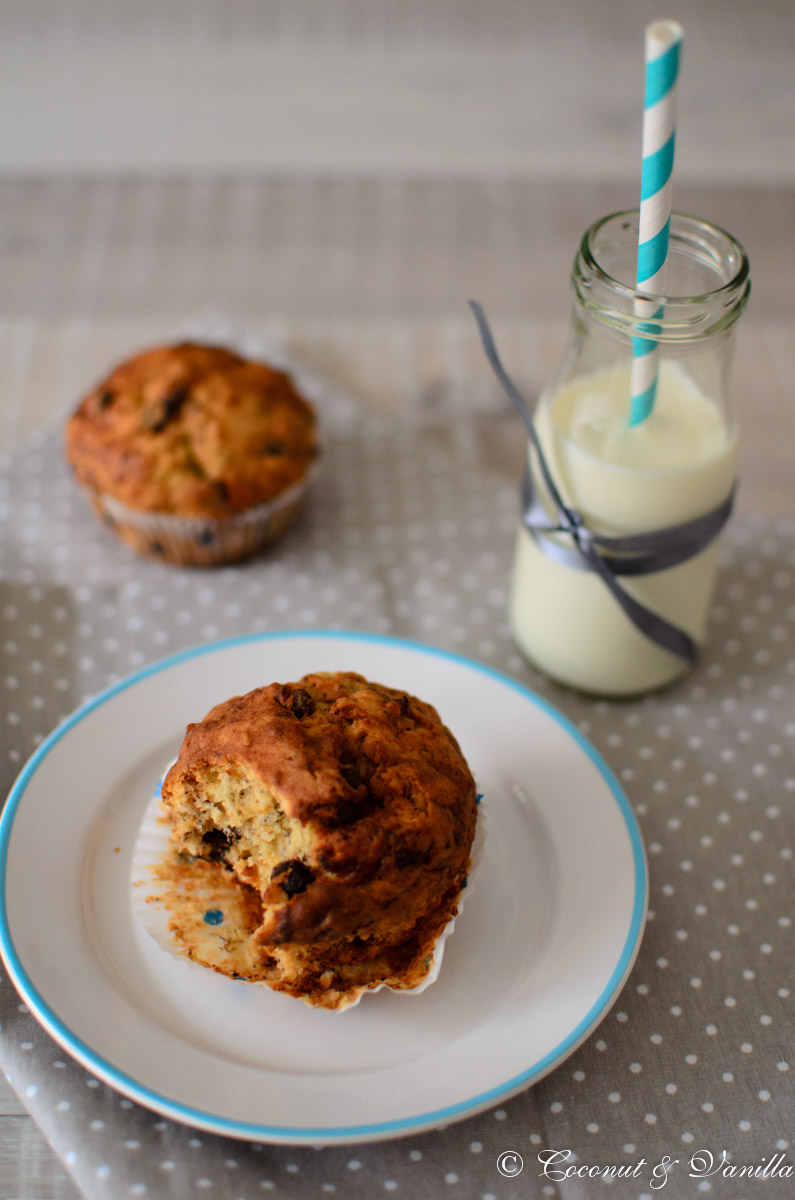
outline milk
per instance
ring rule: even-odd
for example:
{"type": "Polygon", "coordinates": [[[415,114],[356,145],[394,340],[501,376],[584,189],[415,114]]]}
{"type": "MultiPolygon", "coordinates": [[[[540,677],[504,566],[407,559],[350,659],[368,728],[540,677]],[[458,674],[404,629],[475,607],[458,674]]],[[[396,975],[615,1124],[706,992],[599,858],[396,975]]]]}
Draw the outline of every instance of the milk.
{"type": "MultiPolygon", "coordinates": [[[[592,531],[612,535],[646,532],[699,517],[719,505],[730,492],[735,473],[736,439],[716,402],[696,385],[681,363],[662,360],[653,414],[638,426],[628,427],[631,365],[628,361],[569,381],[556,392],[543,394],[535,415],[536,428],[553,475],[566,503],[581,512],[592,531]]],[[[510,611],[513,634],[521,650],[536,665],[561,682],[591,692],[621,697],[667,684],[688,669],[686,661],[653,643],[633,625],[598,576],[552,560],[522,526],[516,544],[510,611]]],[[[688,561],[650,575],[620,578],[621,587],[646,606],[688,632],[699,645],[703,640],[716,569],[717,544],[713,543],[688,561]]],[[[535,484],[554,520],[538,471],[534,469],[535,484]]],[[[567,535],[557,535],[563,545],[572,546],[567,535]]]]}

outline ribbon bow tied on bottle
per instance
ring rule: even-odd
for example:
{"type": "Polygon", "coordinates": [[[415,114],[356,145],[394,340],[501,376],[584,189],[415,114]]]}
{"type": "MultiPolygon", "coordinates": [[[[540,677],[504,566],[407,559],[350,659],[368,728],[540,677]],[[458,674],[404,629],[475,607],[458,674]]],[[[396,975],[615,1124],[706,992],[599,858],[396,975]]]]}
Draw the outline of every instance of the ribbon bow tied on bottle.
{"type": "Polygon", "coordinates": [[[697,647],[691,635],[635,599],[619,582],[618,576],[640,576],[664,570],[686,561],[702,551],[716,538],[732,512],[736,487],[722,503],[704,515],[680,524],[633,535],[609,536],[592,530],[581,513],[565,503],[552,473],[535,428],[529,406],[507,373],[499,357],[490,327],[480,303],[469,301],[476,320],[485,353],[503,389],[524,422],[554,515],[552,519],[538,495],[528,462],[525,467],[521,488],[523,524],[543,552],[563,565],[598,574],[632,624],[654,643],[691,663],[697,658],[697,647]]]}

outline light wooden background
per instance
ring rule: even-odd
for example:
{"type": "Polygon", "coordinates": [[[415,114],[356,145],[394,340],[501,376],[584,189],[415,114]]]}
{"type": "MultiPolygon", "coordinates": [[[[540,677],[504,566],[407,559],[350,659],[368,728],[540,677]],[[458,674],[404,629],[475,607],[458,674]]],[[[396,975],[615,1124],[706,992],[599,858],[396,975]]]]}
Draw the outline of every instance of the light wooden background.
{"type": "Polygon", "coordinates": [[[791,112],[795,6],[786,0],[469,0],[168,0],[4,0],[0,10],[0,110],[14,117],[0,123],[0,162],[13,172],[74,171],[290,172],[463,174],[636,181],[640,139],[643,26],[659,16],[677,17],[685,28],[676,175],[692,181],[795,181],[791,112]]]}

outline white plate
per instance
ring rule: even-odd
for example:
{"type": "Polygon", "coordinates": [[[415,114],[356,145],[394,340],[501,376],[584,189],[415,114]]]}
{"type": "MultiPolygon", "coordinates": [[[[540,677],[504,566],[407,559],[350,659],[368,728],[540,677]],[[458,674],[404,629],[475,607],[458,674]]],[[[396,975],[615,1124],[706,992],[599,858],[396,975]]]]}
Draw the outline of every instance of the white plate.
{"type": "Polygon", "coordinates": [[[122,681],[77,711],[38,748],[13,789],[0,823],[0,942],[8,970],[33,1013],[60,1044],[99,1077],[149,1108],[203,1129],[262,1141],[319,1144],[373,1140],[424,1130],[472,1115],[526,1088],[571,1054],[607,1013],[631,969],[642,936],[648,881],[642,842],[630,808],[614,776],[582,736],[544,701],[508,678],[474,662],[421,645],[365,634],[312,632],[265,635],[201,647],[150,666],[122,681]],[[355,670],[385,684],[406,689],[433,703],[462,746],[489,809],[485,862],[448,948],[439,981],[418,997],[379,993],[345,1014],[311,1009],[289,997],[193,968],[159,948],[134,919],[130,895],[130,858],[139,822],[162,764],[177,752],[185,726],[221,700],[269,682],[294,680],[310,670],[355,670]]]}

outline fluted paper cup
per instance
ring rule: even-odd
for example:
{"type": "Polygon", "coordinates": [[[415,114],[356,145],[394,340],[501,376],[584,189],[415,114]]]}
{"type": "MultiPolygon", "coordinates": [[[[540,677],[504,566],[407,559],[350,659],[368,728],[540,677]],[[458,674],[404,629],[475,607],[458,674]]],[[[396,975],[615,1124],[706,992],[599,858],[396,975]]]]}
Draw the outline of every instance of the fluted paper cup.
{"type": "Polygon", "coordinates": [[[94,491],[88,494],[97,515],[127,544],[139,554],[177,565],[214,566],[243,560],[252,557],[282,534],[296,516],[314,471],[310,470],[303,478],[270,501],[225,518],[182,517],[171,514],[135,510],[110,495],[94,491]]]}

